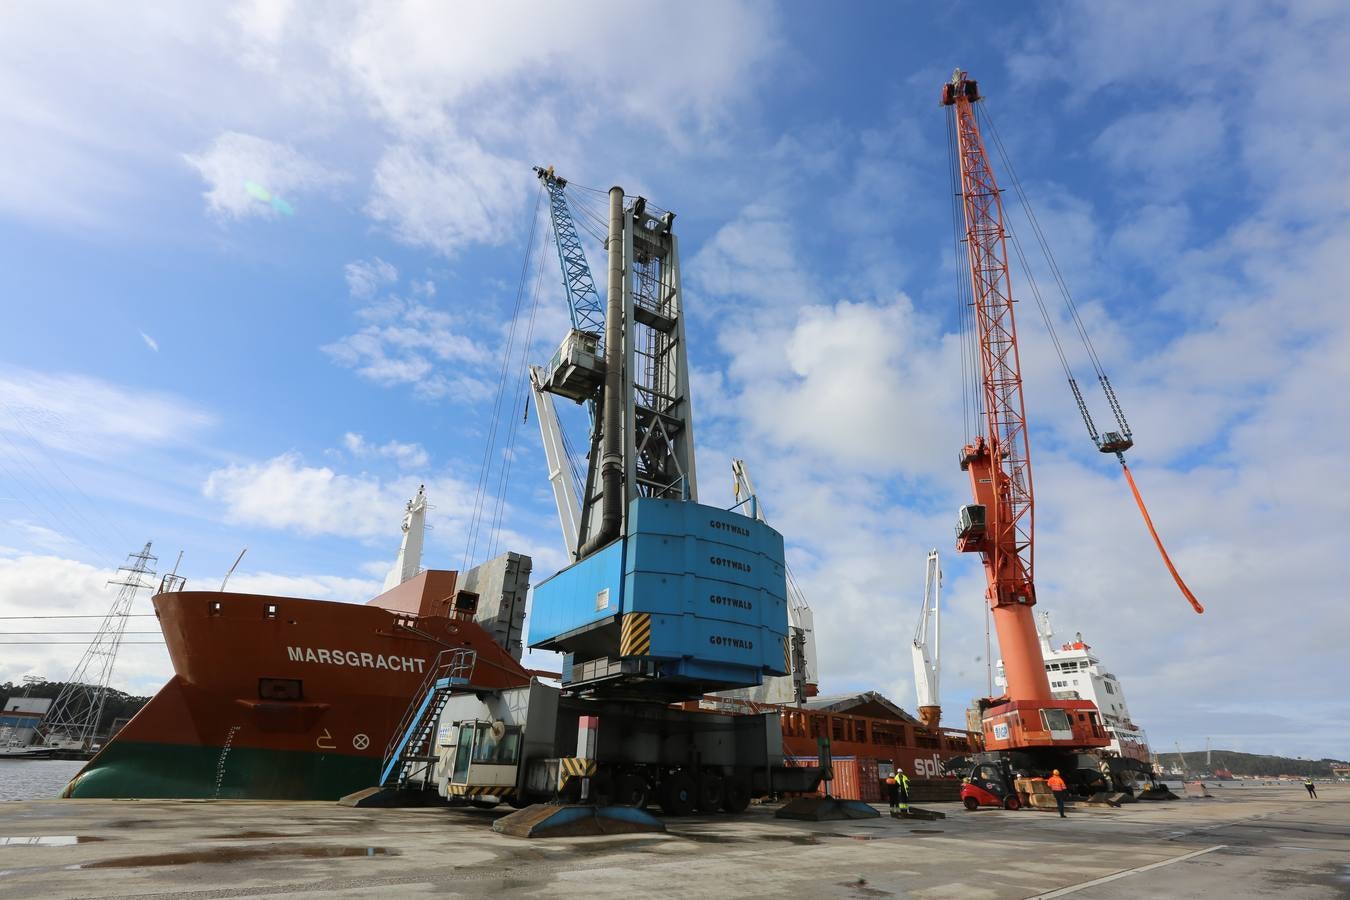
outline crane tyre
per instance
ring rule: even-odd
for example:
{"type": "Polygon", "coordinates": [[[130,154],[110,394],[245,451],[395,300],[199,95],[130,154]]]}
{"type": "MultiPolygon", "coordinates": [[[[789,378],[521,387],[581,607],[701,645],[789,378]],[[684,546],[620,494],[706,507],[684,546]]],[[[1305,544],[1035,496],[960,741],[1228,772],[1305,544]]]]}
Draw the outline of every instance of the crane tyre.
{"type": "Polygon", "coordinates": [[[682,816],[687,815],[694,810],[696,795],[696,787],[693,779],[687,773],[679,772],[666,777],[662,785],[660,806],[667,816],[682,816]]]}
{"type": "Polygon", "coordinates": [[[626,805],[641,809],[647,807],[649,795],[649,784],[644,776],[636,774],[625,774],[617,777],[614,798],[614,802],[621,805],[626,805]]]}
{"type": "Polygon", "coordinates": [[[744,778],[739,776],[730,776],[724,780],[722,795],[722,807],[727,813],[736,814],[743,813],[750,803],[751,792],[748,784],[744,778]]]}
{"type": "Polygon", "coordinates": [[[723,779],[716,775],[706,775],[699,779],[697,797],[699,810],[706,813],[716,812],[721,808],[723,797],[723,779]]]}
{"type": "Polygon", "coordinates": [[[968,811],[976,811],[980,806],[978,799],[972,796],[968,796],[963,799],[963,804],[968,811]]]}

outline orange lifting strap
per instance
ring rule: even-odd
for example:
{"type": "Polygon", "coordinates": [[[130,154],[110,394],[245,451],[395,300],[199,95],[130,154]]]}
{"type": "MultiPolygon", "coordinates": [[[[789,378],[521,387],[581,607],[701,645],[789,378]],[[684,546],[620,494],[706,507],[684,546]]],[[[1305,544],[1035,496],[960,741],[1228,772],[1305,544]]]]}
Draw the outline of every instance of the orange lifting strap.
{"type": "Polygon", "coordinates": [[[1122,460],[1121,464],[1132,492],[1150,533],[1161,555],[1164,562],[1182,593],[1194,609],[1197,614],[1201,614],[1205,611],[1203,606],[1184,582],[1167,553],[1156,531],[1137,487],[1128,467],[1122,460]]]}

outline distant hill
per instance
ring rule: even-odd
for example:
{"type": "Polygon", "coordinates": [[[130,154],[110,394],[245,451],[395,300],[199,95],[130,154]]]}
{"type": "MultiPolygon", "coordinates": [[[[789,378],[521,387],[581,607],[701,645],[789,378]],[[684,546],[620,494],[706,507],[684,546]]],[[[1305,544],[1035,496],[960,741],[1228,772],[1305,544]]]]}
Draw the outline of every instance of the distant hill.
{"type": "MultiPolygon", "coordinates": [[[[133,717],[151,698],[147,696],[135,696],[110,688],[106,699],[101,718],[95,731],[99,734],[106,734],[112,722],[117,719],[133,717]]],[[[6,700],[10,697],[22,697],[26,692],[28,697],[55,699],[66,684],[63,682],[48,681],[29,685],[6,682],[0,684],[0,700],[6,700]]]]}
{"type": "MultiPolygon", "coordinates": [[[[1206,764],[1206,751],[1186,752],[1182,754],[1187,773],[1202,773],[1220,769],[1227,769],[1237,776],[1311,775],[1315,777],[1331,777],[1332,764],[1345,765],[1342,761],[1330,759],[1312,760],[1220,750],[1211,750],[1209,754],[1212,763],[1206,764]]],[[[1176,753],[1160,753],[1160,761],[1164,768],[1171,768],[1176,762],[1176,753]]]]}

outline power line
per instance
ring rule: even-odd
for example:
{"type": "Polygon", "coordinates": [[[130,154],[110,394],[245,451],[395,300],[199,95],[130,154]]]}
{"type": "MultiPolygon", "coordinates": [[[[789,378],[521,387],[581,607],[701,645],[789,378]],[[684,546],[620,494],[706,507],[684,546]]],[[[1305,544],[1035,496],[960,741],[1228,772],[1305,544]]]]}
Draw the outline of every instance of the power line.
{"type": "MultiPolygon", "coordinates": [[[[102,619],[107,617],[107,613],[95,614],[44,615],[26,616],[0,616],[0,620],[26,620],[49,619],[102,619]]],[[[156,614],[136,614],[127,613],[118,615],[123,618],[144,617],[156,617],[156,614]]]]}

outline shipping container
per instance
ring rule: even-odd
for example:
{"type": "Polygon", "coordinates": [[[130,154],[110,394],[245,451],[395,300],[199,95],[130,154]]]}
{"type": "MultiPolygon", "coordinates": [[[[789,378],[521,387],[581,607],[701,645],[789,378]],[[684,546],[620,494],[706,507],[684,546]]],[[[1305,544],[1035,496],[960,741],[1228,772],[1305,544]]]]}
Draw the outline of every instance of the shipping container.
{"type": "MultiPolygon", "coordinates": [[[[871,803],[881,802],[882,797],[881,785],[878,775],[877,761],[872,759],[859,759],[852,757],[833,757],[832,764],[834,778],[829,784],[829,795],[841,799],[861,800],[871,803]]],[[[784,761],[789,765],[803,767],[815,767],[819,765],[818,757],[789,757],[784,761]]],[[[822,796],[827,792],[823,780],[816,793],[822,796]]]]}

